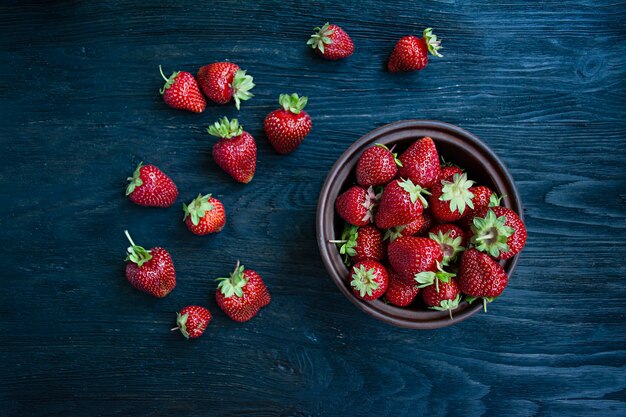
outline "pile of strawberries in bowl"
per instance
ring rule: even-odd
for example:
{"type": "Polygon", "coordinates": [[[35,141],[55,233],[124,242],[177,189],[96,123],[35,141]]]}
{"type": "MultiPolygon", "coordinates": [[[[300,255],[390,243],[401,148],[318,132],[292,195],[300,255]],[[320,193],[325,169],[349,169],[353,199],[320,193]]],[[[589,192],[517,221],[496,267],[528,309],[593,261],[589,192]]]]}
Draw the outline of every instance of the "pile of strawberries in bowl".
{"type": "MultiPolygon", "coordinates": [[[[322,195],[330,201],[320,203],[321,212],[334,206],[334,222],[339,226],[333,236],[320,244],[323,254],[333,245],[348,269],[337,271],[336,264],[328,269],[341,274],[341,283],[358,303],[386,303],[375,315],[381,319],[390,309],[405,309],[428,318],[428,311],[445,312],[450,323],[454,323],[456,311],[462,304],[473,313],[501,295],[508,283],[507,263],[521,251],[525,244],[527,235],[525,225],[517,212],[502,205],[503,197],[490,178],[495,168],[491,167],[483,172],[477,172],[477,179],[488,178],[487,185],[473,179],[472,174],[482,168],[475,160],[471,160],[472,172],[464,171],[462,142],[455,155],[440,154],[436,143],[430,136],[404,139],[399,149],[379,143],[369,143],[351,156],[353,161],[334,199],[324,191],[338,174],[332,170],[322,195]]],[[[412,327],[392,319],[391,323],[412,327]]],[[[447,325],[440,322],[432,327],[447,325]]]]}

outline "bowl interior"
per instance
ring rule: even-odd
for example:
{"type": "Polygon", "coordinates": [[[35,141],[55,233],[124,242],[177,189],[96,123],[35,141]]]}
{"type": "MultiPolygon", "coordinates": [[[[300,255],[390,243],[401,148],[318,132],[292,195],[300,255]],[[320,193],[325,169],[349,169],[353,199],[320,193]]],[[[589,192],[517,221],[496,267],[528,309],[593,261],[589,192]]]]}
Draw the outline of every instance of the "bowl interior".
{"type": "MultiPolygon", "coordinates": [[[[354,171],[358,158],[364,150],[376,143],[382,143],[389,147],[395,146],[394,152],[401,153],[420,137],[429,136],[435,141],[439,154],[447,161],[463,167],[470,178],[478,184],[488,186],[499,194],[505,196],[502,204],[522,215],[520,198],[509,172],[492,150],[472,134],[457,127],[442,122],[411,120],[398,122],[386,125],[363,136],[347,149],[332,168],[322,189],[318,206],[318,242],[323,260],[329,273],[342,292],[361,309],[377,318],[397,326],[415,328],[435,328],[450,325],[465,319],[479,311],[483,306],[479,303],[469,304],[463,301],[454,312],[454,320],[450,320],[448,313],[429,309],[424,305],[419,297],[413,305],[407,308],[400,308],[378,300],[370,302],[363,301],[353,296],[349,283],[349,272],[343,262],[336,245],[327,242],[328,240],[339,239],[345,223],[334,211],[334,201],[339,194],[356,183],[354,171]]],[[[518,260],[517,256],[501,263],[510,276],[518,260]]]]}

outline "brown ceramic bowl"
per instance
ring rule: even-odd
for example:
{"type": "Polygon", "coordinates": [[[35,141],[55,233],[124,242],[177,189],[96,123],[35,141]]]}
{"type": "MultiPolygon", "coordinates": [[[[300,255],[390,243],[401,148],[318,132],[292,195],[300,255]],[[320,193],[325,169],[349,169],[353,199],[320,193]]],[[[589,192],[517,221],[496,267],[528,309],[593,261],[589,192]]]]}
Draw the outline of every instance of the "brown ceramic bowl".
{"type": "MultiPolygon", "coordinates": [[[[397,326],[418,329],[432,329],[453,325],[470,317],[482,309],[482,303],[469,304],[464,301],[453,312],[454,320],[449,319],[448,312],[429,309],[422,303],[420,296],[413,305],[407,308],[396,307],[379,300],[369,302],[361,300],[354,296],[350,287],[349,272],[343,262],[336,245],[327,241],[340,238],[344,222],[335,212],[334,203],[338,195],[355,183],[355,168],[358,158],[364,150],[376,143],[381,143],[390,147],[396,145],[395,151],[401,153],[416,140],[425,136],[431,137],[436,144],[439,154],[446,160],[462,167],[468,172],[468,177],[481,185],[486,185],[504,197],[502,204],[514,210],[523,219],[522,203],[518,191],[510,174],[504,164],[489,147],[474,135],[456,126],[441,122],[425,120],[406,120],[385,125],[366,134],[351,145],[337,161],[331,169],[322,187],[318,203],[316,223],[318,244],[323,261],[329,274],[342,293],[359,308],[368,314],[387,323],[397,326]]],[[[518,261],[519,254],[501,263],[510,277],[518,261]]]]}

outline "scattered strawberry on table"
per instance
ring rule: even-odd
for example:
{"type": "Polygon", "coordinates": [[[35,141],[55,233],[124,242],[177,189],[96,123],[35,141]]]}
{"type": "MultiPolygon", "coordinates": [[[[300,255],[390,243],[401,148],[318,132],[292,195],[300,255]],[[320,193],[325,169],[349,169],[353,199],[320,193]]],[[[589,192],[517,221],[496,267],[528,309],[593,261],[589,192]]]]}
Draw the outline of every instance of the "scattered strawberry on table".
{"type": "Polygon", "coordinates": [[[349,57],[354,51],[354,43],[347,33],[341,27],[327,22],[321,27],[314,28],[315,33],[310,38],[307,43],[321,56],[328,60],[337,60],[349,57]]]}
{"type": "Polygon", "coordinates": [[[200,87],[206,96],[212,101],[219,104],[226,104],[234,99],[236,108],[239,110],[241,101],[249,100],[253,95],[250,91],[255,85],[253,81],[253,77],[249,75],[236,64],[229,62],[217,62],[201,67],[196,76],[200,87]]]}
{"type": "Polygon", "coordinates": [[[356,185],[351,185],[337,197],[335,204],[336,214],[346,222],[341,238],[328,242],[337,245],[349,270],[348,283],[356,296],[364,301],[382,300],[397,307],[416,308],[423,306],[436,310],[445,311],[453,318],[453,311],[463,303],[481,299],[486,311],[486,304],[500,295],[508,283],[507,273],[497,261],[509,259],[521,251],[526,242],[527,231],[518,214],[508,208],[500,206],[502,200],[493,190],[470,179],[471,175],[458,166],[444,161],[431,137],[418,138],[398,156],[385,146],[377,144],[365,150],[357,162],[355,172],[356,185]]]}
{"type": "Polygon", "coordinates": [[[132,176],[127,178],[129,182],[126,190],[126,194],[132,202],[141,206],[161,207],[166,208],[172,206],[178,197],[178,191],[177,187],[173,181],[157,167],[153,165],[144,165],[140,162],[132,176]]]}
{"type": "Polygon", "coordinates": [[[245,322],[256,316],[260,309],[270,303],[271,299],[269,292],[260,275],[253,270],[247,269],[237,261],[235,268],[228,278],[218,278],[218,284],[216,294],[216,300],[219,307],[233,320],[237,322],[245,322]]]}
{"type": "Polygon", "coordinates": [[[243,183],[247,183],[251,181],[256,171],[256,162],[257,150],[256,143],[253,137],[240,126],[237,119],[230,120],[224,116],[222,119],[216,122],[207,129],[208,133],[219,138],[213,147],[212,153],[216,164],[237,181],[243,183]]]}
{"type": "Polygon", "coordinates": [[[168,79],[164,74],[160,65],[159,67],[161,75],[166,82],[160,92],[162,94],[164,102],[169,106],[175,109],[187,110],[192,112],[199,113],[203,112],[206,107],[206,99],[202,94],[196,80],[190,72],[175,71],[168,79]]]}
{"type": "Polygon", "coordinates": [[[172,331],[179,330],[186,339],[192,339],[200,337],[204,332],[208,324],[210,323],[212,316],[208,309],[200,306],[191,305],[184,308],[179,312],[177,314],[177,318],[176,322],[177,326],[171,329],[172,331]]]}
{"type": "Polygon", "coordinates": [[[220,232],[225,225],[226,221],[225,210],[223,204],[217,199],[210,194],[204,195],[200,194],[188,204],[183,203],[183,209],[184,215],[183,219],[188,229],[193,233],[197,235],[203,235],[220,232]]]}
{"type": "Polygon", "coordinates": [[[173,262],[169,253],[164,249],[159,247],[155,247],[149,250],[135,244],[127,230],[125,230],[125,234],[131,245],[127,250],[127,263],[125,272],[128,282],[135,288],[141,291],[159,298],[163,298],[173,290],[176,284],[176,276],[173,262]]]}
{"type": "Polygon", "coordinates": [[[428,28],[423,31],[423,37],[419,38],[412,35],[401,38],[396,44],[388,62],[387,67],[390,72],[407,72],[421,70],[427,66],[429,58],[428,53],[438,57],[443,57],[438,51],[442,48],[441,43],[433,33],[431,28],[428,28]]]}
{"type": "Polygon", "coordinates": [[[309,99],[305,96],[300,97],[295,93],[292,94],[281,94],[279,97],[279,102],[282,108],[273,111],[267,115],[264,121],[264,129],[268,139],[276,151],[281,154],[287,154],[293,152],[302,142],[309,133],[312,127],[312,122],[310,116],[303,110],[309,99]]]}

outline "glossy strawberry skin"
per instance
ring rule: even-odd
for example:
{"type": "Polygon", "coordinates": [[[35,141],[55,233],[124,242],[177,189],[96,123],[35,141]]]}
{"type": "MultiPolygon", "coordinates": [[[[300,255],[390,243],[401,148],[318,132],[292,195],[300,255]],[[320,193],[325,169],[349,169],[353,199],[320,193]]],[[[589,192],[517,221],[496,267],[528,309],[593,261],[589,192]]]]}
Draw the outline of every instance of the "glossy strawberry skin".
{"type": "Polygon", "coordinates": [[[411,201],[409,193],[400,186],[400,180],[394,180],[384,188],[378,211],[375,218],[377,227],[381,229],[388,229],[395,226],[406,225],[420,218],[424,208],[419,198],[414,202],[411,201]]]}
{"type": "Polygon", "coordinates": [[[403,235],[410,236],[418,235],[423,233],[428,230],[431,226],[433,222],[432,216],[431,216],[429,211],[425,210],[419,218],[413,222],[408,224],[403,231],[403,235]]]}
{"type": "Polygon", "coordinates": [[[403,166],[399,168],[397,178],[409,179],[415,184],[419,185],[425,188],[430,188],[437,182],[440,176],[440,167],[439,156],[434,141],[429,137],[423,137],[415,142],[404,152],[398,158],[401,162],[403,166]]]}
{"type": "Polygon", "coordinates": [[[212,153],[214,159],[218,166],[231,176],[235,180],[242,183],[247,183],[251,181],[254,176],[256,168],[257,147],[254,138],[247,132],[243,131],[240,135],[229,138],[221,138],[214,144],[212,153]]]}
{"type": "Polygon", "coordinates": [[[150,249],[151,258],[140,267],[136,263],[132,262],[127,263],[125,272],[127,279],[132,286],[138,290],[154,296],[158,298],[162,298],[169,294],[174,288],[176,284],[176,275],[172,259],[169,253],[165,249],[158,247],[150,249]]]}
{"type": "Polygon", "coordinates": [[[217,233],[221,231],[225,225],[226,221],[226,216],[224,207],[221,201],[213,197],[209,197],[208,201],[213,207],[213,209],[206,212],[197,225],[193,224],[191,216],[187,216],[184,221],[188,229],[193,233],[197,235],[204,235],[212,233],[217,233]]]}
{"type": "Polygon", "coordinates": [[[420,70],[427,66],[429,60],[428,53],[428,47],[425,40],[412,35],[401,38],[398,42],[397,42],[388,62],[387,68],[391,72],[404,72],[420,70]]]}
{"type": "Polygon", "coordinates": [[[231,101],[233,97],[233,90],[232,85],[235,74],[240,69],[238,65],[230,62],[217,62],[201,67],[196,76],[203,93],[212,101],[219,104],[225,104],[231,101]]]}
{"type": "Polygon", "coordinates": [[[452,165],[447,165],[445,166],[441,166],[438,180],[447,180],[451,179],[454,175],[455,174],[459,174],[459,175],[463,173],[462,169],[456,166],[452,165]]]}
{"type": "Polygon", "coordinates": [[[339,26],[331,24],[328,29],[334,31],[329,37],[333,43],[324,45],[324,52],[318,49],[315,50],[320,56],[328,60],[337,60],[346,58],[353,54],[354,50],[354,43],[348,34],[339,26]]]}
{"type": "Polygon", "coordinates": [[[224,312],[230,318],[234,321],[239,322],[244,322],[248,321],[254,317],[262,307],[266,306],[272,300],[266,286],[259,274],[252,270],[248,270],[243,271],[244,277],[247,281],[243,289],[243,295],[240,297],[233,295],[227,299],[221,291],[216,291],[216,300],[218,305],[224,312]]]}
{"type": "Polygon", "coordinates": [[[287,154],[293,152],[302,142],[312,129],[312,122],[310,116],[304,110],[297,114],[285,109],[277,109],[267,115],[264,121],[264,128],[269,141],[277,152],[281,154],[287,154]]]}
{"type": "Polygon", "coordinates": [[[395,178],[398,168],[393,155],[389,150],[380,146],[372,146],[364,151],[357,162],[356,173],[356,177],[357,183],[363,186],[374,186],[385,185],[395,178]]]}
{"type": "Polygon", "coordinates": [[[493,193],[491,189],[485,186],[475,186],[468,189],[475,195],[472,199],[474,209],[467,207],[466,210],[467,211],[459,221],[459,225],[468,231],[470,227],[477,212],[483,209],[488,207],[490,203],[490,199],[493,193]]]}
{"type": "Polygon", "coordinates": [[[458,281],[460,289],[463,293],[473,297],[496,297],[500,295],[508,284],[508,276],[502,267],[488,255],[480,252],[474,248],[469,248],[462,256],[458,274],[458,281]]]}
{"type": "Polygon", "coordinates": [[[396,271],[401,279],[407,283],[413,282],[415,274],[426,271],[437,271],[437,262],[442,262],[443,258],[443,253],[439,244],[431,239],[411,236],[405,236],[397,239],[388,245],[388,256],[392,269],[396,271]]]}
{"type": "Polygon", "coordinates": [[[363,266],[366,270],[374,270],[375,280],[378,285],[377,289],[372,291],[372,294],[361,296],[360,292],[354,287],[352,289],[355,296],[365,301],[372,301],[381,297],[385,292],[387,290],[389,279],[388,273],[385,267],[377,261],[369,260],[358,262],[352,267],[351,272],[352,274],[358,268],[363,266]]]}
{"type": "Polygon", "coordinates": [[[385,294],[385,298],[389,303],[399,307],[405,307],[411,304],[419,293],[420,289],[415,281],[407,283],[398,276],[393,270],[389,270],[389,282],[387,290],[385,294]]]}
{"type": "Polygon", "coordinates": [[[139,177],[142,181],[142,185],[136,186],[132,192],[128,196],[131,201],[141,206],[159,207],[166,208],[172,206],[178,197],[178,191],[177,187],[173,181],[157,167],[153,165],[146,165],[139,168],[140,173],[139,177]]]}
{"type": "MultiPolygon", "coordinates": [[[[493,207],[484,207],[475,213],[475,217],[479,217],[484,218],[489,210],[492,210],[497,217],[505,216],[506,220],[505,225],[514,229],[515,231],[507,240],[507,244],[509,247],[509,252],[500,252],[499,256],[495,259],[503,260],[511,258],[522,250],[525,245],[527,238],[527,231],[524,224],[518,215],[512,210],[508,208],[500,206],[493,207]]],[[[469,236],[470,240],[473,235],[470,230],[469,236]]]]}
{"type": "Polygon", "coordinates": [[[335,208],[339,216],[350,224],[357,226],[364,226],[370,223],[371,219],[371,210],[369,210],[371,199],[368,195],[368,190],[359,186],[353,186],[337,197],[335,204],[335,208]]]}
{"type": "Polygon", "coordinates": [[[368,224],[358,229],[358,236],[356,240],[356,245],[354,249],[357,255],[351,258],[355,262],[366,260],[371,260],[380,261],[384,256],[384,248],[382,234],[375,226],[368,224]]]}
{"type": "Polygon", "coordinates": [[[191,73],[185,72],[179,72],[171,86],[165,89],[163,93],[163,99],[166,104],[172,108],[191,111],[196,113],[200,113],[204,111],[206,107],[206,100],[200,91],[200,89],[196,80],[191,73]]]}
{"type": "Polygon", "coordinates": [[[460,293],[460,289],[455,278],[451,278],[448,283],[440,281],[437,285],[431,285],[422,289],[422,297],[426,305],[431,306],[439,306],[443,300],[454,300],[460,293]]]}
{"type": "Polygon", "coordinates": [[[436,235],[440,232],[445,235],[448,234],[452,239],[456,239],[457,237],[461,237],[461,241],[460,246],[467,246],[467,240],[465,232],[459,227],[454,224],[448,223],[443,223],[445,224],[440,224],[433,227],[428,230],[428,234],[432,233],[436,235]]]}
{"type": "Polygon", "coordinates": [[[212,319],[211,313],[204,307],[191,305],[184,308],[178,313],[181,317],[186,314],[188,315],[185,325],[185,328],[189,338],[192,339],[197,338],[201,336],[212,319]]]}

